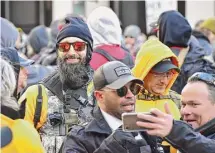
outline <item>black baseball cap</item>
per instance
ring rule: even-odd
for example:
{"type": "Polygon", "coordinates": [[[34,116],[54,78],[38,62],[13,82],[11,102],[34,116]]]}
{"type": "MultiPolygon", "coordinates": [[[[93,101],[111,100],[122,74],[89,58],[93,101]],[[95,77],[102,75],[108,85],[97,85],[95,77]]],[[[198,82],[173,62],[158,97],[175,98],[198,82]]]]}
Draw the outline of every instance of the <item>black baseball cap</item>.
{"type": "Polygon", "coordinates": [[[149,24],[149,26],[153,28],[157,28],[159,25],[158,21],[155,21],[149,24]]]}
{"type": "Polygon", "coordinates": [[[170,59],[165,59],[155,65],[152,69],[153,72],[162,73],[164,73],[172,69],[174,69],[178,72],[180,72],[180,70],[177,66],[172,63],[170,59]]]}
{"type": "Polygon", "coordinates": [[[121,62],[117,61],[112,61],[107,63],[106,63],[98,68],[94,73],[93,81],[95,90],[99,90],[105,87],[107,87],[113,89],[118,89],[122,87],[128,83],[128,82],[132,82],[131,81],[142,85],[143,83],[143,81],[139,79],[138,79],[132,75],[130,68],[121,62]]]}

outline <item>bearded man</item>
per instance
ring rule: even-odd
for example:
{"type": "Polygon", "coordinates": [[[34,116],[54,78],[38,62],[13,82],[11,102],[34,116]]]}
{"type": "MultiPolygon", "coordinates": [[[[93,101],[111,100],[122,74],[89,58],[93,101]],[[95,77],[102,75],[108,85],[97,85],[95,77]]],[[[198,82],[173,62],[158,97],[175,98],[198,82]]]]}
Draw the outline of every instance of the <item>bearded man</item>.
{"type": "MultiPolygon", "coordinates": [[[[58,58],[57,59],[58,69],[52,74],[43,80],[42,83],[48,91],[47,106],[45,106],[44,98],[42,103],[41,113],[38,124],[37,123],[35,127],[39,130],[41,137],[43,145],[47,153],[53,153],[58,152],[64,138],[73,125],[80,124],[84,124],[91,120],[90,113],[92,109],[91,96],[91,90],[93,71],[90,67],[89,63],[91,59],[93,41],[89,30],[87,25],[82,18],[76,17],[69,17],[65,19],[65,23],[66,23],[59,33],[57,37],[57,41],[56,48],[58,58]]],[[[25,118],[26,119],[31,117],[26,117],[27,116],[34,116],[27,113],[31,111],[25,111],[25,118]]],[[[28,103],[26,106],[30,106],[28,103]]],[[[37,111],[35,109],[35,114],[37,111]]]]}

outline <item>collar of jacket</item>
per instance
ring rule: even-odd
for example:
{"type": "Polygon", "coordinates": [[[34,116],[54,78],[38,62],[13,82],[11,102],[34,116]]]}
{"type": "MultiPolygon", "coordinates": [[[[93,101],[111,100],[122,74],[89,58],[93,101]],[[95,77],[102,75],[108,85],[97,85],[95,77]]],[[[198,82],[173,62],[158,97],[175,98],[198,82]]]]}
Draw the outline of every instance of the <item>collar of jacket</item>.
{"type": "Polygon", "coordinates": [[[92,132],[101,133],[109,135],[113,132],[112,131],[108,124],[104,118],[101,112],[100,108],[96,107],[95,107],[93,111],[93,115],[94,119],[86,126],[85,131],[88,132],[92,132]]]}
{"type": "Polygon", "coordinates": [[[211,120],[202,126],[196,129],[194,130],[198,132],[199,132],[203,135],[207,137],[208,136],[215,133],[215,118],[211,120]]]}
{"type": "Polygon", "coordinates": [[[200,38],[205,40],[209,42],[210,44],[210,41],[203,33],[199,31],[193,30],[192,35],[196,37],[198,40],[200,38]]]}

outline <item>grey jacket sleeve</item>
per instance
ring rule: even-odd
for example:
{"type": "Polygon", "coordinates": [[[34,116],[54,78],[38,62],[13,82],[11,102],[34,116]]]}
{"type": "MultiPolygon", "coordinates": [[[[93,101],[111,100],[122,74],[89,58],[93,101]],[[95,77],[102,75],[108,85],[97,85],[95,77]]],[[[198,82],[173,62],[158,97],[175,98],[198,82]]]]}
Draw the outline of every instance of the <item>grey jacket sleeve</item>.
{"type": "Polygon", "coordinates": [[[197,132],[194,132],[192,128],[187,124],[185,122],[179,121],[174,121],[173,127],[171,132],[170,133],[165,139],[176,148],[182,152],[185,153],[215,153],[215,140],[211,139],[208,138],[204,136],[197,132]]]}

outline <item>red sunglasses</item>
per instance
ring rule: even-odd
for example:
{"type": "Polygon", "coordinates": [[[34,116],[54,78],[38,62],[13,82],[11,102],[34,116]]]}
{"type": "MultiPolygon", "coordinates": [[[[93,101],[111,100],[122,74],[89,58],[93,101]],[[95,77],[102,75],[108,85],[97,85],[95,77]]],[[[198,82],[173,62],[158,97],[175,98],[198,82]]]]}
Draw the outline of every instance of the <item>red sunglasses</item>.
{"type": "Polygon", "coordinates": [[[87,43],[85,42],[75,42],[71,43],[67,42],[62,42],[64,43],[58,43],[57,46],[59,50],[59,51],[64,52],[68,52],[70,49],[71,45],[72,45],[75,51],[80,52],[84,50],[85,50],[87,43]]]}

